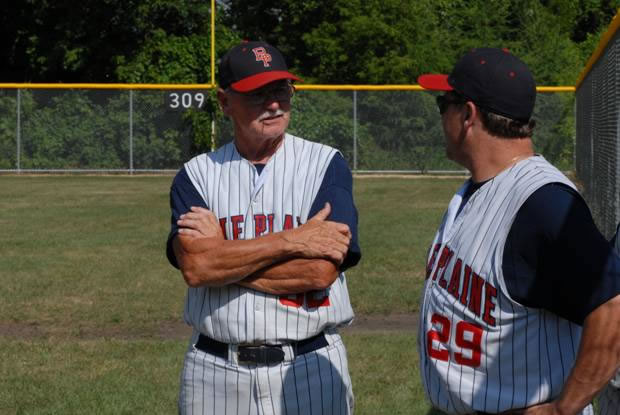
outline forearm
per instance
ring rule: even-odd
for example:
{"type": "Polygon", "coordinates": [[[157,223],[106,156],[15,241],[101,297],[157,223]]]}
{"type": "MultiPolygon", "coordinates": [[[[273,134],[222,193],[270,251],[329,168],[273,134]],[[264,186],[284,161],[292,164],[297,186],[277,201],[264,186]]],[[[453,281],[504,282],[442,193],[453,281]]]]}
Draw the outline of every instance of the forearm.
{"type": "Polygon", "coordinates": [[[297,259],[289,260],[268,266],[237,282],[241,286],[276,295],[291,294],[295,294],[315,290],[322,290],[328,288],[335,280],[339,274],[338,266],[329,260],[317,259],[297,259]]]}
{"type": "Polygon", "coordinates": [[[575,414],[588,404],[609,380],[616,371],[620,363],[620,295],[595,309],[585,320],[582,334],[582,338],[575,365],[565,384],[560,397],[554,402],[559,414],[575,414]]]}
{"type": "Polygon", "coordinates": [[[231,241],[218,238],[194,238],[178,235],[174,242],[174,249],[182,272],[187,284],[194,287],[199,286],[222,286],[240,281],[253,273],[278,261],[285,260],[294,255],[294,248],[282,238],[280,234],[276,233],[249,240],[239,240],[231,241]]]}
{"type": "MultiPolygon", "coordinates": [[[[308,222],[299,227],[265,235],[254,239],[242,240],[225,240],[215,216],[206,209],[192,208],[192,212],[182,215],[178,223],[181,228],[173,241],[174,253],[187,284],[191,286],[221,286],[237,282],[275,263],[283,263],[292,258],[333,261],[335,265],[342,263],[348,250],[351,234],[347,225],[325,220],[331,211],[328,203],[308,222]]],[[[272,279],[283,279],[300,271],[300,265],[294,266],[288,264],[288,268],[277,269],[270,274],[272,279]]],[[[301,276],[313,276],[317,275],[302,267],[306,273],[301,276]]]]}

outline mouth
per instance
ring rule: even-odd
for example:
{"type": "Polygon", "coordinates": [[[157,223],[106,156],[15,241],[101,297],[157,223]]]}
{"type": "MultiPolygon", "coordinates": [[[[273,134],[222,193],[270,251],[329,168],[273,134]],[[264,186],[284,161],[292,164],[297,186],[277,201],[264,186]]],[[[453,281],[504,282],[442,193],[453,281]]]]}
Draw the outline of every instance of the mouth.
{"type": "Polygon", "coordinates": [[[283,116],[280,114],[277,115],[272,115],[261,118],[260,121],[263,122],[267,121],[267,122],[279,119],[283,116]]]}

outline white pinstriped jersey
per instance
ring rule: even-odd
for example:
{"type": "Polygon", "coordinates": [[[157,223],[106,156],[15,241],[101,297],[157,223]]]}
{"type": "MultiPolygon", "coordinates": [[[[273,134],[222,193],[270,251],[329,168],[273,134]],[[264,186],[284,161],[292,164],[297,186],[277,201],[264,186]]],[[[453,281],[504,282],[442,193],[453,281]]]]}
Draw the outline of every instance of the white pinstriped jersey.
{"type": "Polygon", "coordinates": [[[581,327],[544,310],[526,307],[511,299],[504,281],[502,267],[504,246],[512,224],[520,207],[534,191],[548,183],[559,182],[575,188],[568,179],[541,156],[533,156],[514,165],[486,183],[475,192],[456,216],[467,182],[454,196],[439,228],[429,254],[423,302],[420,318],[419,345],[421,373],[427,394],[434,406],[450,414],[464,414],[480,411],[493,413],[530,406],[547,401],[558,395],[574,363],[581,336],[581,327]]]}
{"type": "MultiPolygon", "coordinates": [[[[227,239],[251,239],[272,232],[278,232],[305,223],[330,161],[337,151],[331,147],[286,134],[282,144],[265,166],[261,174],[257,174],[256,168],[238,153],[234,144],[230,143],[211,153],[199,155],[185,164],[185,169],[191,181],[210,209],[219,220],[227,239]]],[[[196,329],[214,339],[230,344],[255,343],[279,344],[283,342],[308,338],[326,329],[347,324],[354,318],[348,294],[345,276],[342,272],[328,290],[291,296],[277,296],[247,289],[235,284],[222,287],[189,287],[185,301],[184,320],[196,329]]]]}

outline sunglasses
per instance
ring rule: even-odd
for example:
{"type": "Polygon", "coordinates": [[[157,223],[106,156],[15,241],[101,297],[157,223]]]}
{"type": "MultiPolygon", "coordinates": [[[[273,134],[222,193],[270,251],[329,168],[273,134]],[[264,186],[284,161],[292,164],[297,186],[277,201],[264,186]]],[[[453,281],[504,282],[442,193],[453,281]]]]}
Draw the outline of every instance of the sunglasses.
{"type": "Polygon", "coordinates": [[[443,115],[447,110],[450,105],[459,105],[463,104],[467,101],[465,97],[453,92],[436,96],[436,103],[438,107],[440,115],[443,115]]]}
{"type": "Polygon", "coordinates": [[[245,101],[250,105],[261,106],[266,103],[275,101],[282,102],[288,102],[294,94],[294,89],[290,83],[286,83],[271,87],[261,88],[255,91],[247,93],[242,93],[232,90],[229,90],[239,95],[243,96],[245,101]]]}

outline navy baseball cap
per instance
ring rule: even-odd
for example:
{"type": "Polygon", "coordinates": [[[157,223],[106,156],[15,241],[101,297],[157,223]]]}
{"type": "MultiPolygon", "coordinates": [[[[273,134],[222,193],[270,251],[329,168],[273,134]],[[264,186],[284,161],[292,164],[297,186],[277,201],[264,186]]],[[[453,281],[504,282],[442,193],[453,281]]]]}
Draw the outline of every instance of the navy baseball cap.
{"type": "Polygon", "coordinates": [[[248,41],[235,46],[222,57],[219,63],[219,86],[224,89],[229,87],[238,92],[247,92],[261,87],[273,81],[284,79],[297,80],[302,81],[298,77],[289,72],[283,55],[274,47],[265,42],[259,41],[248,41]]]}
{"type": "Polygon", "coordinates": [[[418,84],[426,89],[448,91],[453,90],[471,100],[478,106],[490,112],[523,122],[529,121],[533,112],[536,98],[536,85],[532,74],[526,64],[512,54],[507,49],[489,48],[476,48],[468,52],[456,63],[450,75],[436,74],[426,74],[418,77],[418,84]]]}

